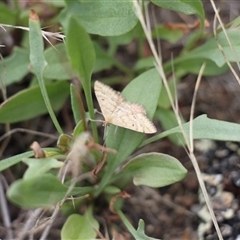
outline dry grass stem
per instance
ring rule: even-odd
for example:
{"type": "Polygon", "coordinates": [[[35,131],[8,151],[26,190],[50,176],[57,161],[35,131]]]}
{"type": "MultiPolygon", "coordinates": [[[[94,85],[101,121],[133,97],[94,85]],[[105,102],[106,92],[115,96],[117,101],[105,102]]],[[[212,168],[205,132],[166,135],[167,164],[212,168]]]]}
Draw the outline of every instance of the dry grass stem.
{"type": "MultiPolygon", "coordinates": [[[[201,68],[196,85],[195,91],[193,99],[190,123],[190,136],[187,136],[182,126],[181,119],[178,110],[175,105],[173,101],[173,100],[163,68],[161,59],[161,55],[159,58],[155,47],[155,46],[153,42],[151,34],[151,30],[149,26],[145,21],[143,16],[142,11],[141,5],[142,1],[133,1],[134,5],[136,14],[141,24],[147,39],[149,45],[153,55],[156,62],[155,64],[158,71],[161,77],[167,92],[173,110],[177,119],[177,121],[181,130],[187,146],[187,151],[195,170],[197,174],[198,180],[207,204],[210,214],[211,212],[213,222],[218,235],[219,239],[223,239],[212,208],[210,202],[203,179],[201,177],[201,172],[196,159],[193,153],[194,149],[193,144],[193,132],[192,134],[193,129],[192,124],[193,118],[194,106],[196,99],[196,95],[199,85],[202,74],[203,74],[204,66],[201,68]],[[190,138],[190,143],[189,141],[190,138]]],[[[149,21],[147,17],[146,19],[149,21]]]]}

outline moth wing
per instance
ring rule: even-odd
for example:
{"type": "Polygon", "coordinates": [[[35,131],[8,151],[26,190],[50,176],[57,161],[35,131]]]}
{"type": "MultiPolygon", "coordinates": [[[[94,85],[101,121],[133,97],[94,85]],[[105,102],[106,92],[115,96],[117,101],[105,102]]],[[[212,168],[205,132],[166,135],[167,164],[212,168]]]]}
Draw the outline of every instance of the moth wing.
{"type": "Polygon", "coordinates": [[[123,102],[124,100],[120,93],[114,90],[108,86],[98,81],[95,81],[94,87],[95,93],[97,99],[101,110],[106,122],[109,123],[110,120],[111,122],[112,115],[119,102],[123,102]]]}
{"type": "Polygon", "coordinates": [[[156,128],[150,119],[146,116],[146,112],[144,108],[140,105],[131,103],[124,101],[116,107],[112,115],[111,123],[118,126],[130,129],[136,131],[146,133],[154,133],[158,130],[156,128]]]}

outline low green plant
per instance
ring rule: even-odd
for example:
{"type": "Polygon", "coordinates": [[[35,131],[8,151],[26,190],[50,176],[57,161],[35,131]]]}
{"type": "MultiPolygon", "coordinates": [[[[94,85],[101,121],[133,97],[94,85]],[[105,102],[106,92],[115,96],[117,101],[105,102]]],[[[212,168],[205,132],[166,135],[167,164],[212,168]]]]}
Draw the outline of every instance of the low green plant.
{"type": "MultiPolygon", "coordinates": [[[[135,239],[152,239],[144,234],[144,223],[141,219],[136,230],[120,209],[124,203],[120,198],[124,196],[123,192],[131,181],[137,186],[143,185],[155,188],[166,186],[184,178],[188,172],[177,159],[169,155],[156,152],[144,153],[132,157],[133,153],[142,147],[168,136],[176,144],[185,144],[194,139],[207,139],[240,141],[240,128],[238,124],[211,119],[204,115],[197,117],[191,122],[184,122],[179,127],[164,84],[152,57],[145,59],[140,56],[132,70],[115,58],[117,48],[122,44],[127,44],[136,38],[143,42],[145,38],[131,1],[69,1],[61,2],[62,10],[58,18],[63,27],[66,41],[44,49],[43,39],[42,35],[47,36],[41,29],[37,16],[33,11],[29,20],[29,47],[15,47],[11,56],[4,59],[6,75],[1,74],[1,78],[6,80],[5,85],[14,84],[28,73],[27,66],[31,63],[30,69],[37,83],[7,99],[0,107],[0,123],[7,124],[27,120],[48,112],[59,134],[58,147],[42,149],[44,153],[38,160],[35,152],[29,151],[0,161],[0,170],[2,171],[20,162],[29,165],[23,177],[12,183],[7,192],[8,199],[19,207],[41,209],[54,207],[53,215],[49,222],[53,221],[59,209],[68,217],[61,231],[61,239],[95,239],[99,234],[100,225],[95,217],[96,199],[104,199],[123,222],[135,239]],[[141,104],[146,110],[150,119],[154,118],[163,126],[164,131],[146,139],[145,134],[111,125],[108,128],[104,147],[98,144],[103,137],[98,134],[95,118],[92,89],[93,74],[113,67],[118,68],[130,82],[121,93],[128,101],[141,104]],[[75,123],[71,136],[65,135],[55,116],[54,111],[60,110],[69,95],[75,123]],[[66,81],[75,77],[81,84],[88,109],[85,110],[74,85],[66,81]],[[84,214],[77,212],[78,206],[86,206],[84,214]],[[103,50],[104,40],[109,44],[108,52],[103,50]],[[69,198],[73,201],[76,208],[69,202],[69,198]],[[90,34],[96,34],[93,41],[90,34]]],[[[174,66],[176,82],[184,75],[191,73],[197,74],[204,62],[206,66],[202,75],[209,76],[217,75],[227,70],[226,62],[214,38],[203,33],[204,13],[201,1],[178,1],[174,6],[166,1],[152,1],[156,6],[199,16],[202,28],[196,33],[192,34],[184,49],[177,57],[163,65],[164,71],[169,74],[174,66]],[[200,46],[195,45],[199,39],[205,39],[205,43],[200,46]]],[[[158,25],[152,34],[171,41],[177,41],[181,36],[181,32],[158,25]]],[[[219,30],[218,40],[230,62],[236,62],[236,57],[232,52],[223,32],[219,30]]],[[[239,39],[238,29],[230,29],[226,31],[238,57],[239,39]]],[[[106,83],[119,82],[123,79],[122,75],[101,79],[106,83]]],[[[175,85],[173,80],[168,84],[174,100],[175,85]]],[[[14,24],[13,17],[6,24],[14,24]]],[[[7,8],[1,3],[0,8],[7,8]]]]}

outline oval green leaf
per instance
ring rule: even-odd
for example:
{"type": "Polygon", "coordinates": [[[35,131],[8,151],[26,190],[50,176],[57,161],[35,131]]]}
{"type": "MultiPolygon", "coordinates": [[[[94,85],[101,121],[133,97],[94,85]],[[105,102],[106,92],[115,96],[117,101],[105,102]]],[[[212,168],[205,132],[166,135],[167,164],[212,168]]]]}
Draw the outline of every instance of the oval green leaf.
{"type": "Polygon", "coordinates": [[[49,207],[53,206],[63,199],[69,187],[64,186],[56,177],[50,174],[42,174],[42,175],[32,178],[18,180],[13,183],[8,190],[7,193],[8,198],[14,203],[19,206],[26,208],[49,207]]]}
{"type": "Polygon", "coordinates": [[[130,31],[136,25],[138,21],[134,12],[133,7],[132,1],[128,0],[124,1],[106,0],[99,0],[97,1],[70,1],[67,8],[64,9],[60,16],[60,20],[62,25],[66,27],[68,18],[72,16],[85,28],[88,33],[101,35],[102,36],[114,36],[121,35],[130,31]]]}
{"type": "Polygon", "coordinates": [[[144,185],[152,187],[161,187],[169,185],[179,181],[184,178],[187,173],[187,171],[179,161],[175,158],[169,155],[164,154],[160,153],[145,153],[147,154],[142,154],[134,158],[128,163],[124,166],[123,171],[133,176],[133,181],[135,185],[144,185]]]}
{"type": "Polygon", "coordinates": [[[73,240],[94,239],[97,237],[96,229],[100,228],[98,223],[93,217],[93,215],[90,219],[88,215],[83,215],[83,216],[76,214],[71,214],[73,215],[69,216],[62,229],[61,234],[61,239],[64,240],[75,239],[73,240]]]}
{"type": "Polygon", "coordinates": [[[10,201],[19,206],[26,208],[50,207],[54,206],[66,196],[66,192],[70,195],[77,195],[75,194],[85,195],[92,191],[93,191],[93,187],[74,187],[71,192],[68,192],[68,186],[64,185],[60,182],[58,178],[51,174],[47,173],[31,178],[23,179],[15,181],[10,187],[7,192],[7,195],[10,201]]]}

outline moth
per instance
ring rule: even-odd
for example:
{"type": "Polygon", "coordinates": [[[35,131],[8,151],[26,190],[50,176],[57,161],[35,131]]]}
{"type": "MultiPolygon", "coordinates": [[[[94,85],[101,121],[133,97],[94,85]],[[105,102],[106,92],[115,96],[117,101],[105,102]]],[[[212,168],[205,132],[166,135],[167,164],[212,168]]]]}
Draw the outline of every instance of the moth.
{"type": "Polygon", "coordinates": [[[135,103],[131,103],[124,99],[120,92],[116,91],[110,87],[98,81],[95,81],[94,86],[95,94],[97,99],[104,118],[104,125],[112,124],[135,131],[144,133],[149,134],[155,133],[157,130],[153,123],[147,116],[144,107],[139,104],[135,103]]]}

